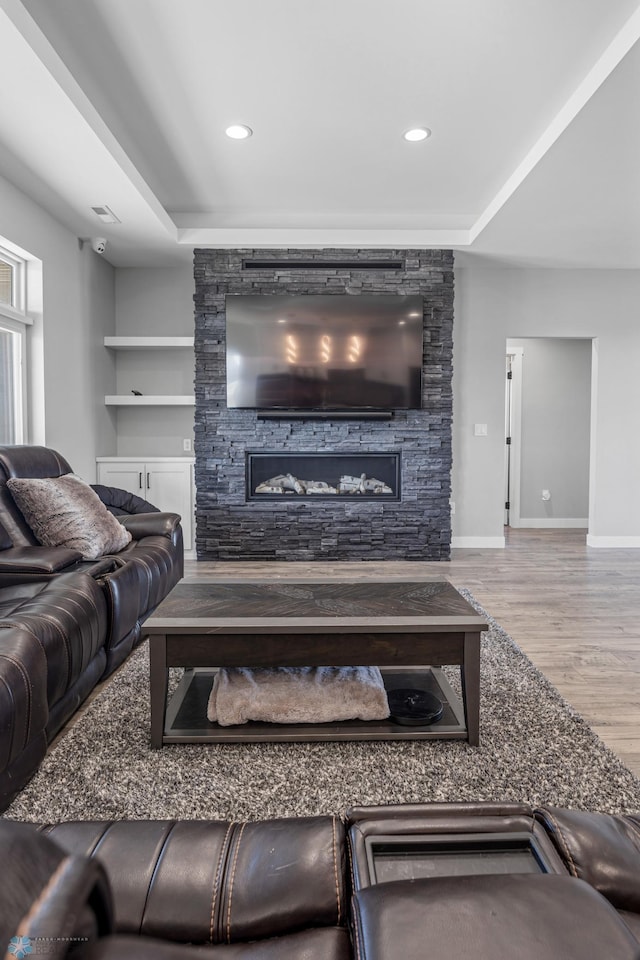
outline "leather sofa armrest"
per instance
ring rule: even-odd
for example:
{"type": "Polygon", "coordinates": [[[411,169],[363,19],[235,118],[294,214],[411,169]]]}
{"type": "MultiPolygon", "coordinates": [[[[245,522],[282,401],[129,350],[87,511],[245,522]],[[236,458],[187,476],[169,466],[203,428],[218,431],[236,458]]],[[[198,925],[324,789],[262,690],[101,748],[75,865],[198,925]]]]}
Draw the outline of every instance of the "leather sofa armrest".
{"type": "Polygon", "coordinates": [[[164,536],[170,540],[182,518],[177,514],[166,512],[135,514],[118,517],[119,522],[129,530],[136,541],[148,536],[164,536]]]}
{"type": "Polygon", "coordinates": [[[13,547],[0,551],[0,586],[10,585],[17,582],[42,579],[49,577],[74,566],[83,558],[79,551],[63,547],[29,546],[13,547]]]}
{"type": "MultiPolygon", "coordinates": [[[[14,869],[4,871],[0,883],[0,910],[2,933],[25,938],[30,949],[16,955],[24,955],[41,946],[54,958],[66,957],[71,945],[106,935],[112,930],[112,905],[107,879],[100,862],[67,854],[45,836],[38,833],[31,825],[5,820],[0,822],[0,857],[3,863],[12,865],[14,869]],[[32,947],[28,940],[37,941],[32,947]]],[[[9,946],[8,955],[14,952],[9,946]]]]}
{"type": "Polygon", "coordinates": [[[582,881],[564,875],[522,875],[462,876],[397,881],[379,884],[356,893],[352,901],[352,931],[356,956],[361,960],[421,960],[427,955],[443,960],[515,960],[637,960],[639,945],[611,905],[592,888],[582,881]]]}
{"type": "Polygon", "coordinates": [[[78,569],[82,572],[86,573],[96,580],[100,580],[106,575],[114,572],[127,562],[117,555],[108,555],[93,561],[84,561],[79,565],[78,569]]]}
{"type": "Polygon", "coordinates": [[[35,769],[44,758],[47,746],[46,730],[49,720],[47,693],[47,659],[40,638],[28,630],[0,621],[0,730],[0,811],[4,810],[32,776],[35,769]]]}
{"type": "Polygon", "coordinates": [[[618,909],[640,914],[640,815],[614,815],[548,807],[536,810],[536,818],[543,825],[570,873],[588,882],[618,909]]]}

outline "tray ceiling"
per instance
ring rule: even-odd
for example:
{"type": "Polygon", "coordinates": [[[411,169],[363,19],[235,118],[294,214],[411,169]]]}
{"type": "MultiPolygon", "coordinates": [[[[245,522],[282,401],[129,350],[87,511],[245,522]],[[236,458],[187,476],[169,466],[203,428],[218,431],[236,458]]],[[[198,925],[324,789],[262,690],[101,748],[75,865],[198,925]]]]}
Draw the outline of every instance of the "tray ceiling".
{"type": "Polygon", "coordinates": [[[108,258],[116,265],[154,264],[191,254],[193,246],[446,246],[510,262],[568,266],[640,266],[640,8],[636,0],[534,0],[522,2],[459,0],[446,4],[425,0],[325,0],[318,4],[289,0],[81,0],[0,0],[1,78],[5,96],[0,103],[0,171],[82,236],[101,235],[109,239],[108,258]],[[228,139],[223,130],[234,121],[249,124],[254,135],[244,142],[228,139]],[[421,143],[405,143],[402,132],[415,125],[429,126],[433,136],[421,143]],[[107,204],[121,223],[103,226],[89,208],[107,204]]]}

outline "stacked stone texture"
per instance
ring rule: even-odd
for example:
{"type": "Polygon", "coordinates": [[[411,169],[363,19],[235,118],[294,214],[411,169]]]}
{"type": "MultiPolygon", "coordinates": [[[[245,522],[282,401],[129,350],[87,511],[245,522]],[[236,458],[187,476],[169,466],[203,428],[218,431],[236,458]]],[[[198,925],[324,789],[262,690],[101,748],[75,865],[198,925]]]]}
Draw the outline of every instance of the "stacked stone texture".
{"type": "Polygon", "coordinates": [[[450,558],[450,521],[451,427],[452,414],[453,252],[448,250],[315,250],[197,249],[194,254],[195,302],[196,405],[195,420],[197,551],[199,559],[242,560],[441,560],[450,558]],[[256,410],[227,410],[226,403],[225,360],[225,294],[321,294],[325,293],[421,295],[424,303],[423,354],[423,409],[395,411],[392,420],[278,420],[260,419],[256,410]],[[321,500],[246,502],[245,469],[246,451],[383,453],[402,451],[402,494],[400,502],[321,500]],[[284,266],[247,269],[245,263],[253,261],[314,261],[314,269],[288,269],[284,266]],[[368,261],[399,261],[400,269],[362,269],[368,261]],[[327,261],[345,263],[345,267],[322,267],[327,261]]]}

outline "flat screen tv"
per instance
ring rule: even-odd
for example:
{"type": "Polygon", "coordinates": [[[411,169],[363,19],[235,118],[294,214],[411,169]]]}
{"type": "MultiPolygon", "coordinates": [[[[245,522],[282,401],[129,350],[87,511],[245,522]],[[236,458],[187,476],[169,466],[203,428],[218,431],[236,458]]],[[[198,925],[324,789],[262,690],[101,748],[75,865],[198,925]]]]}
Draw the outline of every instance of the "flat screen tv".
{"type": "Polygon", "coordinates": [[[226,295],[226,340],[227,404],[228,408],[253,408],[262,410],[337,411],[416,409],[421,408],[423,343],[423,302],[420,296],[390,295],[226,295]]]}

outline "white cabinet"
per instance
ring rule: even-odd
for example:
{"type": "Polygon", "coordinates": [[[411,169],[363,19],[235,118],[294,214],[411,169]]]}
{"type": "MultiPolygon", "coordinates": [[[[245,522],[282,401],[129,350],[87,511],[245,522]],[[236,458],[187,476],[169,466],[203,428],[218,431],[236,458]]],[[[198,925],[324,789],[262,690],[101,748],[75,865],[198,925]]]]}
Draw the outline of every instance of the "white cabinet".
{"type": "Polygon", "coordinates": [[[163,511],[175,512],[181,515],[185,550],[190,551],[193,547],[194,521],[194,507],[193,458],[171,458],[149,457],[142,459],[127,457],[103,457],[97,459],[97,483],[124,489],[148,501],[163,511]]]}

